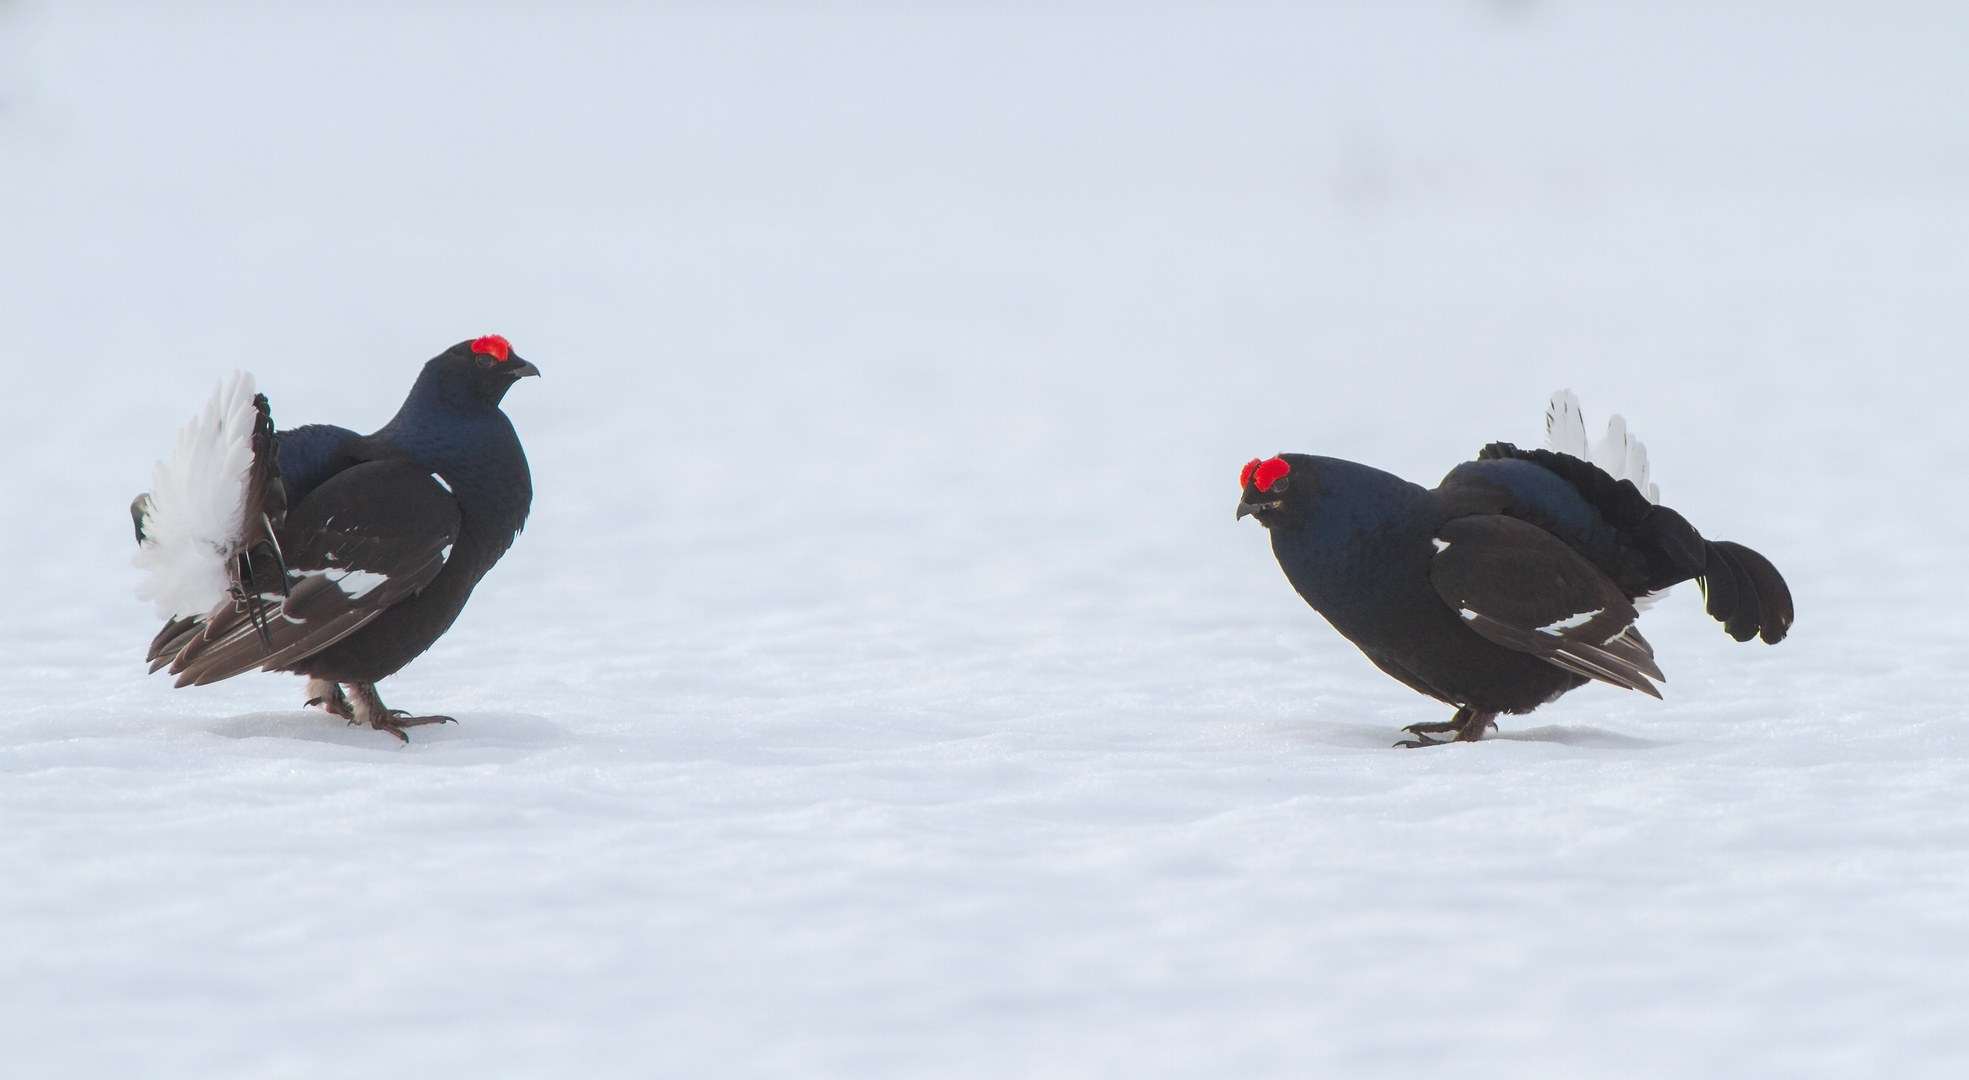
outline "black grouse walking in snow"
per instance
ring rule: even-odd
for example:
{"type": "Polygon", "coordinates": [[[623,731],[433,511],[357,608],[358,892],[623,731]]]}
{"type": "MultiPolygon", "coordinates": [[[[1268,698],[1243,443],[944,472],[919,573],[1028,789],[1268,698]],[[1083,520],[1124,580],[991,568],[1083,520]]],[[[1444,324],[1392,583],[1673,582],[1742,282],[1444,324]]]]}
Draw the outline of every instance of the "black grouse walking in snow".
{"type": "Polygon", "coordinates": [[[1565,391],[1554,396],[1547,423],[1560,452],[1493,443],[1431,490],[1351,461],[1290,453],[1245,465],[1237,517],[1252,516],[1269,531],[1276,558],[1296,591],[1386,674],[1458,709],[1448,722],[1411,725],[1409,747],[1439,743],[1432,735],[1453,732],[1457,741],[1479,740],[1500,713],[1523,714],[1593,679],[1660,697],[1650,680],[1663,680],[1651,647],[1635,628],[1637,601],[1693,577],[1702,584],[1708,611],[1735,640],[1782,641],[1793,620],[1792,600],[1783,578],[1766,558],[1738,543],[1705,540],[1678,512],[1654,503],[1643,450],[1616,416],[1598,455],[1619,477],[1589,461],[1576,399],[1565,391]]]}
{"type": "Polygon", "coordinates": [[[407,740],[403,728],[449,720],[385,708],[374,685],[426,650],[456,619],[476,584],[512,544],[527,518],[532,493],[527,461],[500,400],[518,379],[540,373],[496,334],[457,344],[427,363],[394,419],[370,436],[318,423],[275,433],[267,400],[244,374],[214,396],[204,416],[183,432],[171,464],[159,464],[153,490],[132,503],[139,546],[136,564],[152,573],[139,595],[155,601],[167,623],[148,649],[152,671],[168,665],[179,686],[209,684],[255,668],[306,675],[309,704],[407,740]]]}

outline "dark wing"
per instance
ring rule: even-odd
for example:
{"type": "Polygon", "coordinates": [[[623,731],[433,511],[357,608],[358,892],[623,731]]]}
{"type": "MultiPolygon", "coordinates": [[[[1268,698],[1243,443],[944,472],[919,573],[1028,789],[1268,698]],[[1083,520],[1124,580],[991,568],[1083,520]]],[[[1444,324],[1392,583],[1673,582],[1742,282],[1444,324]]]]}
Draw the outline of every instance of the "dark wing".
{"type": "Polygon", "coordinates": [[[455,497],[424,468],[404,460],[363,462],[330,476],[289,512],[280,540],[287,567],[285,595],[264,591],[218,609],[197,625],[168,625],[153,646],[153,669],[168,661],[179,686],[212,683],[257,667],[274,671],[329,646],[361,628],[393,604],[421,590],[442,570],[448,549],[458,535],[461,520],[455,497]],[[263,622],[253,616],[253,599],[266,603],[269,610],[263,622]]]}
{"type": "Polygon", "coordinates": [[[1504,515],[1480,515],[1450,520],[1436,531],[1438,550],[1431,563],[1431,581],[1439,595],[1480,635],[1498,645],[1536,656],[1564,670],[1660,698],[1650,679],[1665,680],[1647,643],[1633,627],[1638,614],[1632,602],[1604,573],[1557,538],[1528,523],[1504,515]]]}

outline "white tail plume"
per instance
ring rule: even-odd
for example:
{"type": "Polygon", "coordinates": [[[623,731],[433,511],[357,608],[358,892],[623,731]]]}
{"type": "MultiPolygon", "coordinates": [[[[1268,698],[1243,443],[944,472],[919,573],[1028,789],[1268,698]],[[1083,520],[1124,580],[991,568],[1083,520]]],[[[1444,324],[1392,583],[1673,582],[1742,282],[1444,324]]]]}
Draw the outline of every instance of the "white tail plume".
{"type": "Polygon", "coordinates": [[[1617,413],[1610,417],[1606,434],[1597,444],[1589,448],[1584,416],[1577,398],[1570,390],[1558,390],[1550,396],[1545,416],[1548,448],[1593,463],[1617,480],[1629,479],[1650,503],[1660,504],[1659,488],[1651,480],[1645,446],[1628,432],[1625,419],[1617,413]]]}
{"type": "MultiPolygon", "coordinates": [[[[1577,398],[1568,388],[1552,393],[1545,414],[1548,448],[1593,463],[1617,480],[1629,479],[1650,503],[1660,504],[1659,487],[1651,481],[1645,446],[1628,432],[1624,418],[1617,413],[1610,417],[1606,434],[1597,445],[1590,448],[1583,413],[1577,398]]],[[[1664,589],[1635,599],[1636,609],[1645,610],[1672,590],[1664,589]]]]}
{"type": "Polygon", "coordinates": [[[158,618],[164,620],[206,614],[229,597],[229,563],[243,538],[247,479],[254,460],[252,439],[256,418],[254,380],[250,374],[235,372],[230,382],[216,389],[203,414],[181,431],[170,463],[158,462],[141,523],[143,538],[132,564],[150,575],[136,590],[139,600],[155,601],[158,618]]]}

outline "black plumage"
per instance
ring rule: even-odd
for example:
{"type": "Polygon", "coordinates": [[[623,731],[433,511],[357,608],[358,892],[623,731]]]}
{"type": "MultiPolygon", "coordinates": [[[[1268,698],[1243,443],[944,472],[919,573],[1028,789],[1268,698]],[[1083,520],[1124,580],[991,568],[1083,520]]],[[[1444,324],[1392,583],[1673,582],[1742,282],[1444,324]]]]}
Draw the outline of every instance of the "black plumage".
{"type": "MultiPolygon", "coordinates": [[[[402,728],[450,719],[386,709],[374,685],[422,653],[451,626],[479,581],[509,548],[526,521],[532,494],[528,465],[512,424],[498,406],[512,383],[539,370],[512,352],[503,338],[491,336],[457,344],[427,363],[394,419],[369,436],[323,424],[275,434],[265,397],[257,397],[253,463],[244,486],[246,533],[234,541],[228,567],[230,596],[210,612],[171,620],[155,638],[147,654],[153,671],[168,665],[179,686],[204,685],[257,668],[307,675],[309,701],[341,717],[407,738],[402,728]]],[[[140,543],[144,537],[147,496],[132,506],[140,543]]]]}
{"type": "Polygon", "coordinates": [[[1693,577],[1701,583],[1710,613],[1735,640],[1782,641],[1794,618],[1789,588],[1768,559],[1737,543],[1705,540],[1678,512],[1649,502],[1634,484],[1568,454],[1495,443],[1429,490],[1371,467],[1337,459],[1290,453],[1245,466],[1238,517],[1252,515],[1270,531],[1274,553],[1294,589],[1381,669],[1412,688],[1458,708],[1450,722],[1412,725],[1410,746],[1436,743],[1433,734],[1453,732],[1460,741],[1480,739],[1500,713],[1522,714],[1592,679],[1660,697],[1652,682],[1664,679],[1648,643],[1635,628],[1637,599],[1693,577]]]}

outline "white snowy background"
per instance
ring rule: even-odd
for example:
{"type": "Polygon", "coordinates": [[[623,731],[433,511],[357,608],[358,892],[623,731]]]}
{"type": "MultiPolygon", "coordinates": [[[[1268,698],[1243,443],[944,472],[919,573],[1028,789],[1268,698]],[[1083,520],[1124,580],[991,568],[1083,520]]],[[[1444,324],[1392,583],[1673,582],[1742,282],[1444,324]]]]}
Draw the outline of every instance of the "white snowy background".
{"type": "Polygon", "coordinates": [[[1969,6],[1543,2],[1320,5],[204,5],[0,0],[0,1035],[7,1076],[1156,1077],[1969,1076],[1969,731],[1963,723],[1969,268],[1969,6]],[[1449,712],[1378,673],[1289,590],[1258,527],[1232,521],[1240,464],[1285,449],[1350,457],[1429,483],[1491,439],[1537,444],[1546,394],[1576,389],[1595,429],[1620,410],[1649,445],[1664,498],[1708,534],[1757,547],[1789,576],[1800,618],[1783,646],[1732,644],[1685,585],[1643,622],[1669,676],[1665,702],[1591,686],[1471,747],[1391,750],[1399,727],[1449,712]],[[427,356],[494,330],[545,371],[507,399],[538,488],[530,526],[443,641],[382,689],[392,705],[459,716],[407,745],[300,710],[299,679],[256,674],[195,691],[146,674],[127,503],[223,374],[253,370],[281,422],[380,426],[427,356]]]}

